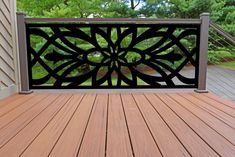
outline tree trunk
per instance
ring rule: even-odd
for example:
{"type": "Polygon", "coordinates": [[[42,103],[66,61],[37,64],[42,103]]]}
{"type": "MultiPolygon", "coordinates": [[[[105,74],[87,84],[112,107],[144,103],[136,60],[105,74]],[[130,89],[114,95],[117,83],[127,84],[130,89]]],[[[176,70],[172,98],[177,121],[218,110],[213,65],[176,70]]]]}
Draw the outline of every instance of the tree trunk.
{"type": "Polygon", "coordinates": [[[133,9],[135,9],[134,0],[130,0],[131,2],[131,9],[135,10],[133,9]]]}

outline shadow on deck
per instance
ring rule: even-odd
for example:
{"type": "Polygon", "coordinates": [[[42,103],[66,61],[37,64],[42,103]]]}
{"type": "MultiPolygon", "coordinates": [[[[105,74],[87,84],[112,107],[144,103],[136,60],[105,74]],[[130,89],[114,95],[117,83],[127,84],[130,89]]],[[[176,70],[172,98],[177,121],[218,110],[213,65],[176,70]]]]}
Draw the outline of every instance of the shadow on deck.
{"type": "Polygon", "coordinates": [[[72,156],[91,157],[115,157],[129,157],[134,156],[144,157],[151,156],[155,157],[159,156],[178,157],[184,156],[213,157],[217,156],[230,157],[234,156],[235,152],[235,104],[217,97],[211,94],[200,94],[191,92],[183,93],[139,93],[127,94],[129,93],[115,94],[100,93],[78,94],[36,93],[28,95],[16,95],[0,101],[0,157],[25,156],[33,157],[40,156],[47,156],[68,157],[72,156]]]}

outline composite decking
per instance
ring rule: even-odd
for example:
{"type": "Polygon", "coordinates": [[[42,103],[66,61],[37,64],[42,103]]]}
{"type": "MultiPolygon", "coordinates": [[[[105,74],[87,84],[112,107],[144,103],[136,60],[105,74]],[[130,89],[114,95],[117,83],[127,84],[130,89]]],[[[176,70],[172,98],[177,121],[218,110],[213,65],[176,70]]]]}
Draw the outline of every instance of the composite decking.
{"type": "MultiPolygon", "coordinates": [[[[235,70],[225,69],[227,68],[221,68],[220,66],[210,65],[207,69],[207,90],[214,93],[215,94],[228,100],[235,102],[235,70]]],[[[188,76],[193,76],[194,72],[195,73],[193,69],[189,67],[181,71],[182,74],[188,76]]]]}
{"type": "Polygon", "coordinates": [[[21,156],[33,157],[42,156],[65,157],[79,156],[80,157],[177,157],[186,156],[205,157],[214,157],[218,156],[229,157],[235,157],[235,104],[209,93],[205,94],[201,94],[190,92],[178,93],[180,92],[174,92],[170,93],[101,93],[36,93],[28,95],[15,95],[0,101],[0,157],[7,157],[21,156]]]}
{"type": "Polygon", "coordinates": [[[219,96],[223,97],[224,98],[235,102],[235,70],[233,70],[217,67],[219,66],[210,66],[208,67],[207,80],[207,86],[208,90],[214,93],[219,96]]]}

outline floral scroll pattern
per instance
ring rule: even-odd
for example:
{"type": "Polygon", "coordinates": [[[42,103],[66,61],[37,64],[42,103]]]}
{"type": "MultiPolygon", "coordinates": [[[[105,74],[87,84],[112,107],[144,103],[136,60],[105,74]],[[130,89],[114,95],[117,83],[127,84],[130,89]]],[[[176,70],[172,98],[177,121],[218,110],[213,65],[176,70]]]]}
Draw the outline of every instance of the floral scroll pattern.
{"type": "Polygon", "coordinates": [[[42,24],[27,24],[28,55],[30,71],[30,82],[31,88],[124,88],[167,88],[190,87],[197,87],[197,76],[199,47],[199,39],[200,26],[187,25],[189,26],[142,24],[143,25],[133,24],[42,24]],[[190,77],[185,76],[179,72],[189,63],[195,70],[195,77],[190,77]],[[191,45],[185,47],[185,37],[188,41],[192,41],[191,45]],[[173,79],[177,79],[180,84],[177,84],[173,79]]]}

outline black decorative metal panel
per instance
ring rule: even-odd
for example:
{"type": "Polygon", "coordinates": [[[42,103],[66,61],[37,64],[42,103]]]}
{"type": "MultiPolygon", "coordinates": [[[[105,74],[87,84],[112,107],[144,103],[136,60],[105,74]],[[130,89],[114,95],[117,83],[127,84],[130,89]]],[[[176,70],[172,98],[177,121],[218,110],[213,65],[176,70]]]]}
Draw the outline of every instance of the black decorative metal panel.
{"type": "Polygon", "coordinates": [[[68,88],[72,89],[85,88],[196,88],[198,80],[199,37],[200,25],[184,25],[136,24],[45,24],[32,23],[26,25],[27,40],[28,46],[28,62],[29,66],[30,88],[35,89],[48,88],[53,89],[68,88]],[[188,76],[187,69],[194,71],[188,76]]]}

